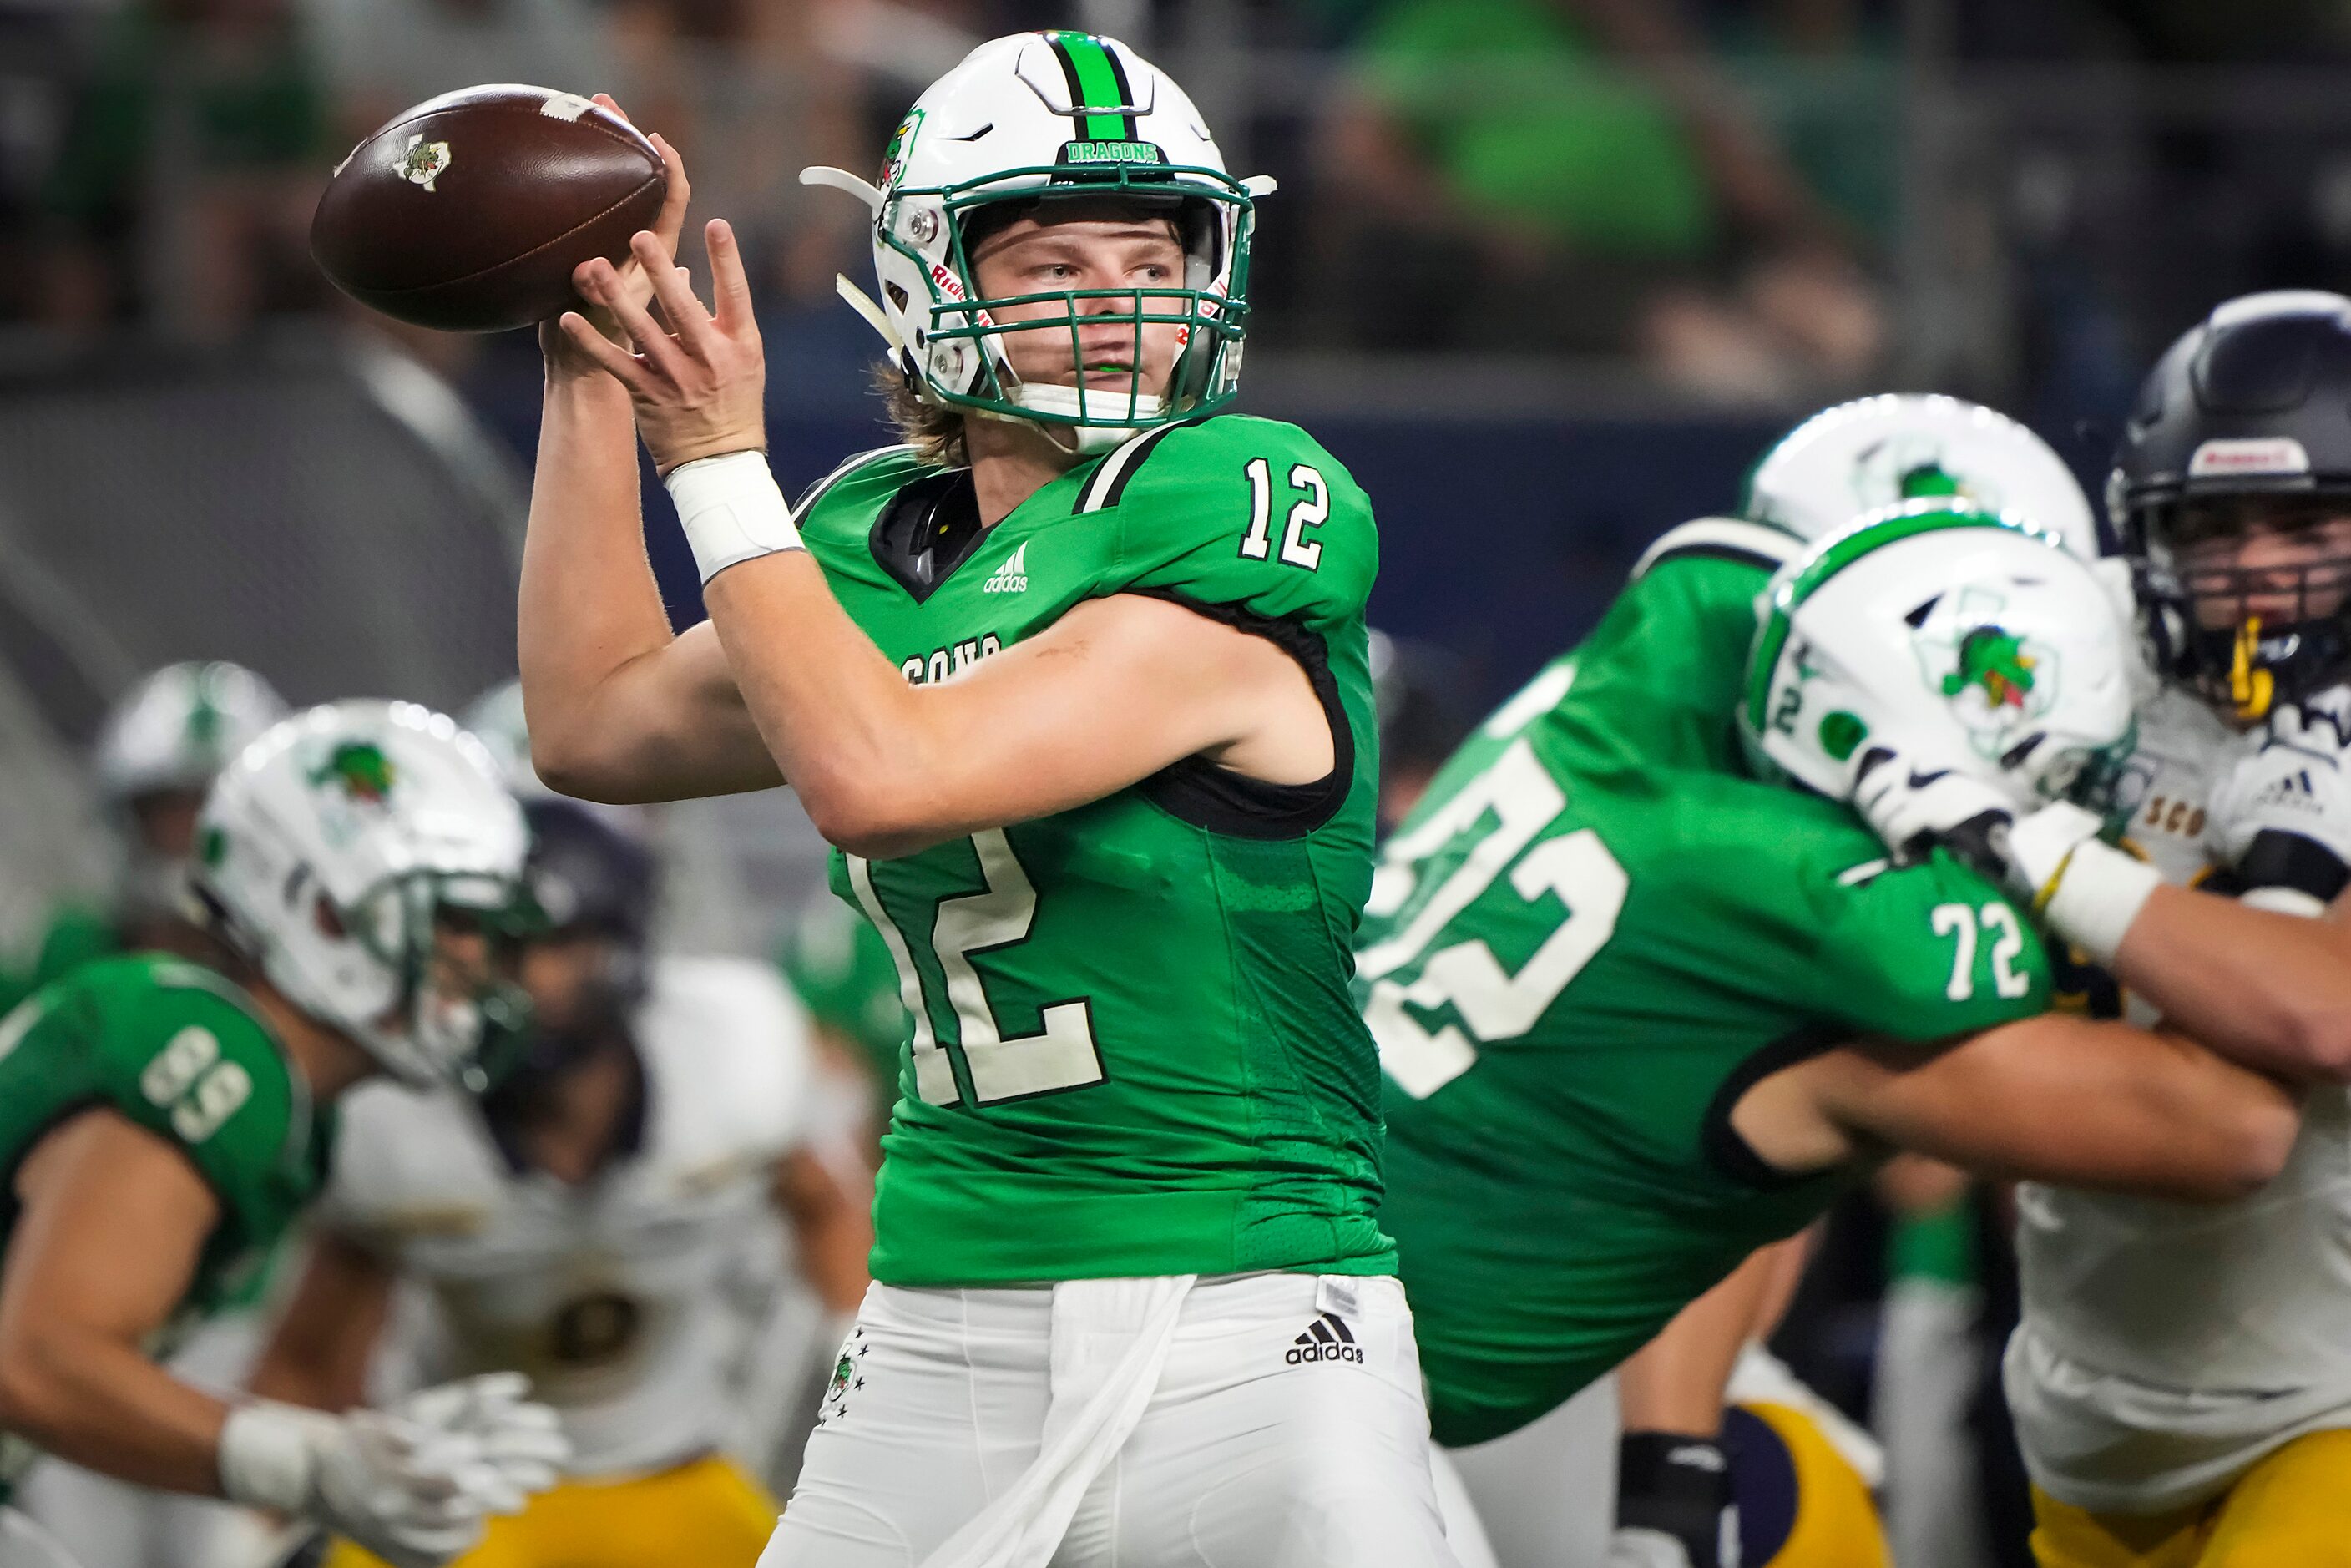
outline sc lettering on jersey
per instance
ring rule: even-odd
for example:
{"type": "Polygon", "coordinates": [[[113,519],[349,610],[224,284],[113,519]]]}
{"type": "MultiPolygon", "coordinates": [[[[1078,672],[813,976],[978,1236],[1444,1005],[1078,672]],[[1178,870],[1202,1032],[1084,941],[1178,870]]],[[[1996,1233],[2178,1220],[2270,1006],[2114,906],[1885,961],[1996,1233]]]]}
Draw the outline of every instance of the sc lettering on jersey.
{"type": "Polygon", "coordinates": [[[935,685],[964,673],[981,659],[1001,652],[1003,643],[996,632],[989,632],[975,639],[967,639],[934,650],[927,654],[911,655],[901,664],[901,673],[911,685],[935,685]]]}

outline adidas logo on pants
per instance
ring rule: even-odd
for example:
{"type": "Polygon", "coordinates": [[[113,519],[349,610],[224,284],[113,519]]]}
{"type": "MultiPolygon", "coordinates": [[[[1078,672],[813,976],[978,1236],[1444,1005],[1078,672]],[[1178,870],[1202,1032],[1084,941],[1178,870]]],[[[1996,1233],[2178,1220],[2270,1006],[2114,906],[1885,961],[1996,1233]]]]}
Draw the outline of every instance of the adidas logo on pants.
{"type": "Polygon", "coordinates": [[[1297,1335],[1293,1346],[1283,1358],[1290,1364],[1314,1362],[1343,1361],[1360,1363],[1364,1360],[1363,1353],[1344,1322],[1333,1312],[1320,1312],[1307,1331],[1297,1335]]]}

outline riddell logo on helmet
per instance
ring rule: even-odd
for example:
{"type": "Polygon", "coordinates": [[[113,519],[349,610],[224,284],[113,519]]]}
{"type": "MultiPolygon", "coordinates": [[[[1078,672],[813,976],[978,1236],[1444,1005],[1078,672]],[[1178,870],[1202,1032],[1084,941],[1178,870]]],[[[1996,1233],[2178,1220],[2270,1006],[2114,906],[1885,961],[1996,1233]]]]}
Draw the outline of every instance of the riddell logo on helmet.
{"type": "Polygon", "coordinates": [[[2256,476],[2310,473],[2310,461],[2301,442],[2292,437],[2264,438],[2220,438],[2205,441],[2197,447],[2187,467],[2189,478],[2225,475],[2256,476]]]}

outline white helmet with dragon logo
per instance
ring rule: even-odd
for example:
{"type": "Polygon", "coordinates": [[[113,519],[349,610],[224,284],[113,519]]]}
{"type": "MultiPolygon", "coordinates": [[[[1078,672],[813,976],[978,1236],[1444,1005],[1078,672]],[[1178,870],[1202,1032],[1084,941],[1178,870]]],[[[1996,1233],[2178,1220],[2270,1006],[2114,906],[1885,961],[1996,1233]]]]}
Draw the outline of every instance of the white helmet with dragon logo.
{"type": "Polygon", "coordinates": [[[2100,578],[2054,535],[2017,518],[1954,507],[1949,500],[1918,500],[1882,510],[1827,538],[1780,570],[1766,591],[1740,718],[1750,751],[1764,766],[1834,798],[1844,798],[1856,749],[1875,737],[1928,740],[1928,754],[1950,758],[2022,809],[2086,795],[2100,804],[2133,741],[2133,635],[2100,578]]]}
{"type": "Polygon", "coordinates": [[[216,928],[287,1000],[368,1050],[395,1076],[414,1085],[465,1076],[493,1030],[519,1029],[525,1008],[518,990],[492,977],[454,995],[434,974],[435,926],[451,918],[507,936],[528,927],[531,911],[523,883],[528,837],[523,813],[482,745],[448,717],[411,703],[351,699],[314,707],[278,723],[246,747],[215,781],[200,817],[193,882],[216,928]]]}

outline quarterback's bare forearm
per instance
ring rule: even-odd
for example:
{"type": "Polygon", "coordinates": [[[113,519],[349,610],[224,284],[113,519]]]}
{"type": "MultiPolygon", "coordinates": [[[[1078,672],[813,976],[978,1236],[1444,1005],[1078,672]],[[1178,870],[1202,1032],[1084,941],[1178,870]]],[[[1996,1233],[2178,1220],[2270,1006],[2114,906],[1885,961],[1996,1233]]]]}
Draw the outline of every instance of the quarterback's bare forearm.
{"type": "MultiPolygon", "coordinates": [[[[1314,725],[1314,699],[1302,670],[1273,645],[1162,601],[1123,594],[1080,604],[1039,635],[980,662],[957,680],[913,687],[840,607],[804,550],[748,560],[720,572],[705,587],[713,622],[760,730],[824,836],[854,853],[887,859],[974,831],[1048,815],[1102,798],[1195,753],[1221,758],[1282,703],[1314,725]]],[[[1328,768],[1327,741],[1299,781],[1328,768]]]]}
{"type": "Polygon", "coordinates": [[[250,1391],[258,1396],[338,1413],[365,1402],[367,1372],[390,1307],[393,1273],[376,1255],[329,1231],[321,1231],[313,1243],[303,1276],[246,1383],[250,1391]]]}
{"type": "Polygon", "coordinates": [[[1862,1141],[1923,1153],[1992,1177],[2039,1180],[2189,1201],[2226,1201],[2256,1189],[2282,1169],[2299,1129],[2298,1097],[2276,1081],[2223,1059],[2183,1035],[2050,1013],[1997,1027],[1940,1049],[1876,1042],[1842,1049],[1809,1063],[1813,1092],[1831,1122],[1862,1141]]]}
{"type": "Polygon", "coordinates": [[[643,547],[633,420],[627,391],[592,367],[583,374],[550,361],[524,558],[517,619],[519,664],[535,766],[552,788],[583,798],[621,802],[676,799],[768,787],[781,779],[746,712],[714,635],[705,628],[673,635],[643,547]]]}
{"type": "Polygon", "coordinates": [[[2156,891],[2130,925],[2116,953],[2116,977],[2159,1009],[2168,1023],[2234,1060],[2298,1081],[2351,1082],[2351,929],[2333,919],[2312,919],[2261,909],[2222,896],[2166,886],[2156,891]]]}
{"type": "Polygon", "coordinates": [[[149,1358],[142,1346],[169,1319],[193,1273],[199,1253],[218,1218],[217,1199],[183,1155],[111,1111],[90,1111],[47,1135],[19,1169],[16,1192],[23,1207],[0,1266],[0,1425],[58,1457],[134,1484],[217,1496],[219,1436],[228,1410],[223,1402],[178,1379],[149,1358]]]}

